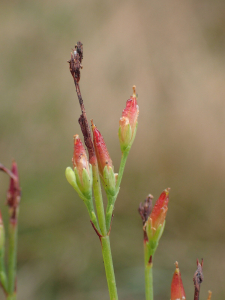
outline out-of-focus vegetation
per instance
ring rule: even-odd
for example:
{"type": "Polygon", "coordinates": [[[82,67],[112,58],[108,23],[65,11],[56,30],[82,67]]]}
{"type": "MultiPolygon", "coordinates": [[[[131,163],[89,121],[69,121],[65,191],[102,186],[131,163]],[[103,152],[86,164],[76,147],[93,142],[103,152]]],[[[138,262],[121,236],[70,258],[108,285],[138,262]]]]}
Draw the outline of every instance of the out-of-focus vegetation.
{"type": "MultiPolygon", "coordinates": [[[[224,299],[225,293],[224,279],[225,265],[224,255],[225,241],[225,88],[225,24],[224,20],[225,2],[221,0],[177,1],[93,1],[49,0],[25,1],[1,1],[0,8],[0,161],[9,167],[13,157],[18,162],[22,192],[22,198],[19,221],[18,270],[18,300],[27,299],[33,300],[108,299],[108,294],[99,241],[90,224],[85,206],[66,181],[64,173],[66,167],[70,165],[73,149],[73,135],[81,132],[77,121],[80,111],[73,82],[66,61],[70,56],[70,50],[79,39],[84,43],[84,55],[81,88],[89,120],[92,118],[104,136],[116,170],[119,166],[120,150],[117,133],[120,116],[126,101],[132,93],[132,85],[136,84],[139,97],[140,114],[137,135],[129,157],[116,206],[111,235],[111,242],[120,300],[144,299],[144,270],[142,240],[142,223],[137,211],[139,204],[150,192],[157,198],[164,188],[171,187],[170,200],[166,228],[154,261],[155,300],[170,299],[170,288],[175,260],[179,261],[184,285],[188,300],[193,298],[193,275],[196,268],[196,258],[204,258],[204,280],[201,290],[201,298],[206,300],[208,288],[212,290],[214,299],[224,299]]],[[[7,217],[7,209],[4,205],[9,180],[4,174],[0,174],[0,206],[5,221],[7,217]]]]}

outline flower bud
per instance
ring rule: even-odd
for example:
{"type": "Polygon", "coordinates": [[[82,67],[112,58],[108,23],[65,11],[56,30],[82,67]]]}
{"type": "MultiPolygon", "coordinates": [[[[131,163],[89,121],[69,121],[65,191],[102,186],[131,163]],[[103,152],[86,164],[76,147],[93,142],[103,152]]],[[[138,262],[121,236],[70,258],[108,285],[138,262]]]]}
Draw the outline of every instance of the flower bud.
{"type": "Polygon", "coordinates": [[[139,108],[137,104],[136,89],[135,85],[134,87],[133,85],[133,97],[132,95],[128,101],[127,99],[126,107],[123,111],[119,123],[120,124],[119,129],[119,137],[121,149],[122,152],[126,151],[125,150],[130,148],[132,144],[135,137],[137,126],[137,121],[139,113],[139,108]]]}
{"type": "Polygon", "coordinates": [[[165,225],[165,219],[168,208],[169,194],[169,188],[165,189],[167,190],[164,190],[156,202],[149,217],[144,226],[144,231],[146,231],[149,243],[150,251],[151,255],[153,255],[157,248],[158,244],[159,241],[163,233],[165,225]]]}
{"type": "Polygon", "coordinates": [[[17,163],[14,160],[12,163],[10,178],[10,182],[9,187],[7,194],[7,204],[9,207],[10,217],[10,221],[14,223],[18,222],[17,221],[17,219],[18,209],[21,197],[21,192],[19,184],[19,180],[17,163]]]}
{"type": "Polygon", "coordinates": [[[167,211],[168,210],[169,192],[170,188],[166,188],[168,189],[164,190],[156,202],[150,215],[152,228],[153,236],[154,234],[160,225],[162,226],[165,220],[167,211]]]}
{"type": "Polygon", "coordinates": [[[75,135],[74,138],[74,154],[72,160],[74,169],[76,166],[79,176],[79,177],[82,182],[82,177],[83,169],[86,169],[88,173],[89,174],[90,174],[89,167],[89,165],[87,157],[86,152],[82,143],[79,137],[79,135],[75,135]]]}
{"type": "Polygon", "coordinates": [[[181,277],[181,275],[180,271],[178,267],[178,262],[175,263],[176,267],[173,277],[171,285],[171,300],[185,300],[186,298],[184,289],[181,277]]]}
{"type": "Polygon", "coordinates": [[[78,135],[74,135],[74,154],[72,159],[74,170],[74,172],[69,166],[66,170],[66,177],[68,181],[74,188],[78,193],[79,195],[83,200],[86,199],[90,200],[92,197],[92,168],[88,161],[85,149],[78,135]]]}
{"type": "Polygon", "coordinates": [[[92,121],[92,125],[93,137],[95,151],[98,163],[98,167],[100,176],[102,180],[106,192],[113,196],[115,195],[116,191],[115,189],[116,183],[117,174],[114,174],[114,169],[111,158],[110,157],[104,140],[103,137],[92,121]]]}

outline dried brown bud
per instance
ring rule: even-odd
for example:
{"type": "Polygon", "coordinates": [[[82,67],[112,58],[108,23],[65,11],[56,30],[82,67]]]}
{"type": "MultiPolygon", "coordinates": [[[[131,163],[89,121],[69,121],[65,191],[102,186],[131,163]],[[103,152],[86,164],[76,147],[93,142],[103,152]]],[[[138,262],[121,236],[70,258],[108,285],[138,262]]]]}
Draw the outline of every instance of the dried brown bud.
{"type": "Polygon", "coordinates": [[[83,57],[83,44],[80,42],[79,41],[71,53],[71,58],[68,62],[70,66],[69,65],[71,74],[73,77],[75,82],[78,83],[80,79],[80,69],[82,68],[81,64],[83,57]]]}
{"type": "Polygon", "coordinates": [[[194,300],[199,300],[200,286],[202,282],[204,277],[203,276],[203,270],[202,272],[203,264],[203,259],[202,259],[200,264],[198,258],[197,261],[197,269],[194,275],[193,282],[194,280],[195,291],[194,296],[194,300]]]}
{"type": "Polygon", "coordinates": [[[152,203],[153,197],[150,193],[145,200],[143,205],[143,203],[140,203],[138,210],[140,215],[142,219],[143,225],[144,225],[151,213],[152,209],[152,203]]]}

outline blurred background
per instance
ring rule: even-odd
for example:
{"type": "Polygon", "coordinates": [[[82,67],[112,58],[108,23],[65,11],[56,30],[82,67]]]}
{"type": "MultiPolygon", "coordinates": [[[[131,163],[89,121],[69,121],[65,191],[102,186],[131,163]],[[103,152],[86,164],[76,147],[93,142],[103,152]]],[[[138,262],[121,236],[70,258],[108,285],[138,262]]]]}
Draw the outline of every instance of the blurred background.
{"type": "MultiPolygon", "coordinates": [[[[145,300],[142,234],[142,223],[137,211],[138,205],[150,193],[157,199],[164,188],[171,187],[167,224],[154,259],[154,278],[155,300],[170,299],[170,288],[175,260],[179,262],[187,299],[193,299],[194,288],[192,279],[196,268],[196,259],[204,258],[204,280],[201,290],[201,299],[207,299],[207,290],[212,289],[214,299],[225,299],[224,275],[225,271],[224,253],[225,249],[225,91],[225,2],[221,0],[147,1],[73,1],[69,0],[11,1],[2,0],[0,7],[0,161],[9,168],[13,157],[18,162],[22,192],[19,223],[18,266],[18,300],[70,300],[109,299],[99,240],[92,229],[85,206],[65,179],[65,168],[72,165],[73,134],[82,134],[78,122],[80,111],[73,81],[66,62],[70,57],[71,49],[79,39],[84,45],[84,59],[80,85],[88,117],[92,118],[104,137],[117,172],[120,164],[120,149],[117,135],[119,120],[126,101],[132,93],[132,86],[136,83],[140,110],[137,135],[129,156],[116,206],[111,235],[112,250],[120,300],[145,300]]],[[[8,214],[5,202],[9,179],[1,172],[0,177],[0,208],[6,223],[8,214]]],[[[0,290],[0,299],[4,298],[0,290]]]]}

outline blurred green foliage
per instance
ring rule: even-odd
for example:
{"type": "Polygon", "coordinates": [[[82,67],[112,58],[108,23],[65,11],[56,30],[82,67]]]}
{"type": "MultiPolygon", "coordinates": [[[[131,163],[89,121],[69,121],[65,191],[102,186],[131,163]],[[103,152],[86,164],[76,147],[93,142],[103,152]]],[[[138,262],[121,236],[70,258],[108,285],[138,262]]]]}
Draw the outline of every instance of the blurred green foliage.
{"type": "MultiPolygon", "coordinates": [[[[224,99],[225,63],[224,56],[225,44],[224,1],[165,1],[73,1],[69,0],[11,1],[2,0],[0,6],[0,82],[1,90],[0,113],[0,161],[9,168],[13,157],[18,162],[22,191],[22,198],[19,223],[18,266],[18,299],[46,300],[91,299],[109,299],[99,241],[91,227],[85,206],[66,181],[64,171],[71,163],[73,148],[73,134],[81,134],[78,122],[80,111],[73,82],[66,62],[70,56],[70,50],[79,39],[84,43],[84,68],[81,75],[81,89],[89,119],[93,118],[104,137],[115,166],[115,171],[119,168],[120,149],[117,135],[119,120],[126,101],[132,93],[132,85],[136,84],[139,97],[140,116],[136,139],[130,153],[116,206],[111,235],[111,243],[120,300],[144,299],[144,270],[142,242],[142,223],[137,211],[139,204],[150,192],[157,198],[164,188],[171,187],[170,200],[166,228],[155,257],[154,268],[155,300],[170,299],[170,288],[175,260],[179,261],[184,285],[188,299],[193,296],[193,277],[196,267],[196,258],[204,258],[204,279],[201,292],[202,299],[207,299],[207,289],[213,290],[213,299],[224,299],[225,291],[223,280],[225,268],[224,254],[225,170],[225,104],[224,99]]],[[[7,221],[7,209],[4,205],[9,180],[4,174],[0,174],[0,206],[5,222],[7,221]]]]}

